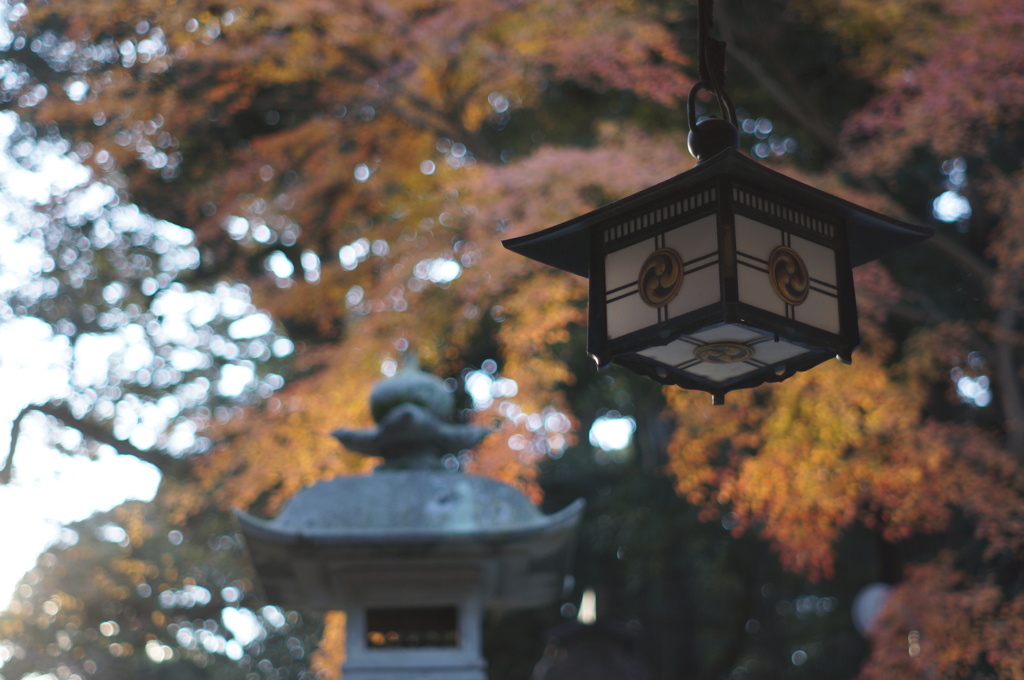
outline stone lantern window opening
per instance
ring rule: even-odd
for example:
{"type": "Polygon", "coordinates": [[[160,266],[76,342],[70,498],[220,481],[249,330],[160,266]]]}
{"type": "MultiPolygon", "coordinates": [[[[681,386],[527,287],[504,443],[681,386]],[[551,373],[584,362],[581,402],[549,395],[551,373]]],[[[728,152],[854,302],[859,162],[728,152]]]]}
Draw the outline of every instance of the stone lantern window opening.
{"type": "Polygon", "coordinates": [[[414,648],[421,647],[457,647],[459,642],[458,619],[458,609],[454,606],[437,606],[433,607],[391,607],[371,608],[366,611],[366,640],[369,648],[396,647],[414,648]]]}

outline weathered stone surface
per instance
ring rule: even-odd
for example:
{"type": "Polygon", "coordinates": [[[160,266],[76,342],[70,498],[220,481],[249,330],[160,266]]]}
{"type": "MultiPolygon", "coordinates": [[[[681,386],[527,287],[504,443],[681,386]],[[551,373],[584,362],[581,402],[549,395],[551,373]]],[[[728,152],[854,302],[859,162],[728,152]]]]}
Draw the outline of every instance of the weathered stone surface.
{"type": "Polygon", "coordinates": [[[385,458],[385,469],[442,469],[441,458],[446,454],[457,454],[474,446],[492,431],[475,425],[449,423],[438,418],[435,412],[415,403],[405,403],[393,407],[379,422],[377,427],[363,430],[338,429],[331,434],[353,452],[385,458]]]}
{"type": "Polygon", "coordinates": [[[498,481],[468,475],[430,471],[382,471],[368,476],[344,477],[318,483],[299,492],[274,519],[261,519],[243,512],[236,513],[268,599],[293,608],[342,609],[364,586],[364,574],[388,574],[393,583],[413,584],[429,573],[445,574],[467,569],[477,575],[465,586],[478,593],[485,605],[504,608],[531,607],[549,603],[559,596],[584,506],[582,499],[554,514],[544,515],[519,491],[498,481]]]}
{"type": "Polygon", "coordinates": [[[385,416],[394,408],[402,404],[416,404],[432,412],[440,421],[451,422],[454,416],[455,404],[454,394],[444,387],[444,381],[436,376],[421,371],[416,361],[409,361],[395,376],[378,382],[373,388],[370,399],[371,414],[376,422],[380,423],[385,416]]]}
{"type": "Polygon", "coordinates": [[[381,471],[367,477],[343,477],[319,483],[303,490],[286,504],[274,522],[282,530],[291,530],[307,536],[339,536],[372,533],[379,535],[421,533],[429,534],[472,533],[483,535],[544,525],[544,515],[518,490],[491,479],[460,474],[416,471],[381,471]]]}

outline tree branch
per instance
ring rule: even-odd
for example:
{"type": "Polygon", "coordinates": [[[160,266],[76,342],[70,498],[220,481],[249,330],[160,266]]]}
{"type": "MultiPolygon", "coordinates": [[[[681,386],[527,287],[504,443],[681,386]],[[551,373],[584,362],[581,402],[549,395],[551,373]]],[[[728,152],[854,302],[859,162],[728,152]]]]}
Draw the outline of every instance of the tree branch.
{"type": "Polygon", "coordinates": [[[807,102],[797,101],[796,96],[776,79],[772,77],[755,56],[737,47],[727,17],[722,16],[718,22],[719,29],[729,45],[729,53],[739,65],[748,71],[757,81],[761,88],[770,94],[775,101],[805,129],[809,131],[831,154],[839,154],[839,145],[834,132],[822,123],[821,115],[813,115],[808,112],[809,106],[807,102]]]}
{"type": "Polygon", "coordinates": [[[963,247],[954,240],[941,234],[936,234],[924,241],[924,245],[934,248],[955,261],[960,267],[969,271],[980,280],[989,280],[995,273],[994,268],[981,258],[963,247]]]}
{"type": "MultiPolygon", "coordinates": [[[[1017,311],[1012,302],[1016,296],[1011,295],[997,312],[996,318],[997,332],[993,334],[993,344],[987,353],[993,361],[997,377],[996,383],[1002,405],[1007,448],[1018,458],[1024,459],[1024,396],[1018,376],[1018,367],[1014,360],[1012,340],[1018,320],[1017,311]]],[[[935,235],[925,243],[951,258],[962,268],[968,271],[980,280],[990,280],[995,272],[994,268],[982,259],[949,238],[941,235],[935,235]]]]}
{"type": "Polygon", "coordinates": [[[83,436],[100,444],[110,446],[120,455],[130,456],[154,466],[164,475],[175,475],[185,473],[188,468],[187,459],[174,457],[160,449],[143,450],[136,447],[129,442],[118,439],[108,430],[97,423],[75,416],[66,403],[53,401],[43,404],[35,404],[24,407],[15,418],[12,424],[9,452],[3,468],[0,471],[0,485],[6,485],[11,481],[15,451],[20,433],[21,422],[27,413],[34,411],[55,418],[65,425],[79,431],[83,436]]]}
{"type": "Polygon", "coordinates": [[[12,422],[9,451],[4,466],[0,471],[0,485],[8,485],[12,476],[14,453],[17,441],[19,437],[21,422],[28,410],[23,408],[12,422]]]}
{"type": "Polygon", "coordinates": [[[995,350],[994,357],[996,372],[1003,378],[996,381],[1001,398],[1007,438],[1007,446],[1018,459],[1024,459],[1024,396],[1021,392],[1017,366],[1014,360],[1010,339],[1013,334],[1018,319],[1016,309],[1010,304],[1005,304],[999,312],[997,319],[999,332],[995,340],[995,350]]]}

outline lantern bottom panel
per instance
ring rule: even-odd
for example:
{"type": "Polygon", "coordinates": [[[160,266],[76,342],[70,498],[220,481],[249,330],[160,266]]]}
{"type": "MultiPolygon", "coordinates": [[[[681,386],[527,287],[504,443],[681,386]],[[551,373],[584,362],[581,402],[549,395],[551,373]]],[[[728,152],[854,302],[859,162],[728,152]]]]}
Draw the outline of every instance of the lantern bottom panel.
{"type": "Polygon", "coordinates": [[[820,350],[811,349],[785,340],[772,333],[738,324],[725,324],[680,337],[667,344],[642,350],[637,353],[667,367],[695,378],[722,386],[771,367],[778,372],[787,372],[785,363],[797,359],[803,355],[820,355],[820,350]]]}

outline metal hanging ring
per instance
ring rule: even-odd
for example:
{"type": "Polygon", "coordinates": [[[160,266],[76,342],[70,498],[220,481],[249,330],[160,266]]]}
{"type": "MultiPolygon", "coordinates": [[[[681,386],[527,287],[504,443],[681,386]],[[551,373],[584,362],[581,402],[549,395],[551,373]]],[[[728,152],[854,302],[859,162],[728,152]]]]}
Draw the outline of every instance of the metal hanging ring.
{"type": "Polygon", "coordinates": [[[697,120],[696,108],[697,94],[702,90],[706,90],[714,95],[718,102],[722,117],[738,129],[737,119],[732,102],[726,93],[707,80],[699,80],[691,89],[687,98],[687,114],[690,131],[696,130],[697,120]]]}

